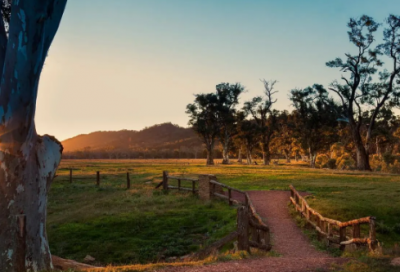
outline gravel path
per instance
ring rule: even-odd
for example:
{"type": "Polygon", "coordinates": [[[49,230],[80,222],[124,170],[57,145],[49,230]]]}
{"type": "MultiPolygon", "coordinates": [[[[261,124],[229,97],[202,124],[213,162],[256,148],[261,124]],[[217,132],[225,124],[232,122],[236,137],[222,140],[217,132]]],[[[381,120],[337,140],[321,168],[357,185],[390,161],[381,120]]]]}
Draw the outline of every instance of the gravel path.
{"type": "Polygon", "coordinates": [[[279,257],[270,257],[226,262],[203,266],[195,267],[174,267],[163,269],[157,271],[176,271],[201,272],[205,271],[210,272],[239,271],[248,272],[246,271],[287,272],[328,271],[331,266],[336,263],[344,263],[345,259],[333,258],[326,253],[316,250],[297,226],[289,214],[288,205],[290,193],[286,191],[249,191],[248,193],[259,215],[265,219],[267,224],[270,228],[272,235],[272,250],[282,255],[279,257]]]}

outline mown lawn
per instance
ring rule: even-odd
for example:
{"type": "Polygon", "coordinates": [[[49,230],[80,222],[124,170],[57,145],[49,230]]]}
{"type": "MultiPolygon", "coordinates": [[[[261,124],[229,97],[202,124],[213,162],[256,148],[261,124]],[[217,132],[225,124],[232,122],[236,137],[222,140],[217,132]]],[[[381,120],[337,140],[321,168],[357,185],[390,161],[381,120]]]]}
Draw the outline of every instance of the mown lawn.
{"type": "Polygon", "coordinates": [[[215,174],[221,182],[243,190],[287,190],[290,183],[300,190],[312,193],[313,197],[308,198],[309,204],[325,216],[343,221],[372,215],[377,217],[378,225],[378,238],[386,248],[400,241],[400,176],[376,173],[311,169],[302,164],[280,165],[276,166],[220,165],[206,167],[203,160],[97,160],[66,160],[61,163],[57,178],[52,185],[49,200],[48,232],[52,254],[81,261],[88,253],[101,263],[129,263],[157,261],[168,257],[184,255],[223,236],[235,228],[235,210],[221,202],[204,203],[190,194],[178,193],[163,194],[153,188],[161,179],[162,171],[167,170],[172,174],[181,174],[194,177],[198,174],[215,174]],[[101,188],[95,188],[95,171],[101,171],[101,188]],[[131,173],[132,187],[126,191],[126,171],[131,173]],[[74,168],[74,182],[69,185],[68,178],[70,167],[74,168]]]}

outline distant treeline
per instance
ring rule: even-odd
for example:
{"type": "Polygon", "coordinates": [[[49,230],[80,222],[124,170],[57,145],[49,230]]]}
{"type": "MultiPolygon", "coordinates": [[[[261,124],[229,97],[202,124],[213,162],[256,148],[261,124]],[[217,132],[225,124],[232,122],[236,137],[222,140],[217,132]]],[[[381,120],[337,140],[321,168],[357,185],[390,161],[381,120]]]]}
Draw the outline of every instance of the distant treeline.
{"type": "Polygon", "coordinates": [[[327,87],[317,84],[304,88],[290,89],[290,98],[294,111],[275,109],[277,88],[275,80],[262,80],[264,91],[263,96],[257,96],[240,106],[239,99],[246,88],[239,83],[219,83],[214,92],[196,94],[193,103],[187,105],[186,112],[189,116],[191,126],[203,143],[207,151],[207,164],[212,166],[217,140],[221,143],[223,151],[223,163],[229,164],[232,150],[237,148],[240,161],[242,152],[246,156],[247,162],[251,165],[253,154],[262,152],[263,165],[268,165],[275,154],[284,153],[289,163],[292,157],[301,155],[303,159],[308,158],[311,167],[368,170],[387,170],[393,172],[400,172],[400,117],[395,114],[400,105],[400,16],[390,15],[383,24],[376,22],[371,17],[364,15],[359,18],[349,20],[347,34],[352,46],[350,53],[345,53],[343,57],[326,62],[326,66],[340,70],[341,77],[335,80],[327,87]],[[383,27],[383,38],[375,33],[383,27]]]}

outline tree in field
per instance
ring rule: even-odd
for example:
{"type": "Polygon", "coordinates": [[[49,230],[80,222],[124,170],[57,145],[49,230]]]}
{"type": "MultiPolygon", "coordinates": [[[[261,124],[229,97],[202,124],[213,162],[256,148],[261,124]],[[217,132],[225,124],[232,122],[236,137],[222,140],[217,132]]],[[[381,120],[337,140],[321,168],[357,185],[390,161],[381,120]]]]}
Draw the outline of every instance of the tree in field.
{"type": "Polygon", "coordinates": [[[53,136],[39,136],[36,132],[34,120],[39,81],[44,62],[61,20],[67,0],[14,0],[11,5],[11,18],[6,17],[2,8],[3,20],[0,20],[0,72],[2,79],[0,85],[0,158],[1,162],[0,173],[0,271],[9,272],[36,271],[50,270],[52,266],[51,257],[46,233],[47,197],[49,188],[61,158],[62,146],[53,136]],[[8,35],[5,24],[9,20],[8,35]]]}
{"type": "Polygon", "coordinates": [[[235,84],[222,83],[216,86],[216,93],[200,94],[195,95],[195,100],[193,104],[188,104],[186,113],[190,115],[189,123],[201,138],[206,147],[207,153],[207,165],[213,165],[213,152],[217,138],[219,139],[223,148],[223,163],[225,164],[229,163],[229,152],[232,142],[232,138],[237,132],[237,115],[236,106],[238,102],[239,95],[245,90],[239,83],[235,84]]]}
{"type": "MultiPolygon", "coordinates": [[[[236,137],[236,142],[237,142],[239,146],[243,146],[245,150],[246,157],[248,165],[252,164],[252,155],[253,151],[255,148],[259,143],[260,134],[258,128],[258,127],[254,120],[246,120],[242,118],[238,125],[238,133],[236,137]]],[[[242,117],[245,114],[241,113],[242,117]]]]}
{"type": "Polygon", "coordinates": [[[277,117],[277,129],[276,136],[271,143],[276,147],[276,149],[280,150],[284,153],[287,163],[291,163],[291,155],[296,147],[296,141],[294,129],[295,128],[294,117],[293,115],[288,113],[287,111],[282,111],[277,117]]]}
{"type": "Polygon", "coordinates": [[[220,128],[219,139],[222,145],[223,151],[223,164],[229,164],[229,153],[232,143],[232,137],[237,134],[237,125],[238,119],[236,107],[239,102],[239,98],[240,94],[244,92],[244,87],[238,83],[234,84],[222,83],[216,86],[216,93],[218,100],[218,112],[220,128]]]}
{"type": "Polygon", "coordinates": [[[309,153],[310,159],[310,166],[315,168],[315,161],[318,153],[328,150],[331,144],[337,141],[336,129],[340,110],[333,100],[329,98],[327,90],[321,85],[315,84],[314,86],[303,89],[295,89],[291,91],[291,100],[295,109],[292,114],[293,114],[294,134],[300,143],[303,149],[309,153]]]}
{"type": "Polygon", "coordinates": [[[199,94],[195,95],[195,99],[194,103],[187,105],[186,113],[188,113],[190,117],[189,123],[192,127],[194,131],[198,134],[202,141],[205,145],[207,153],[207,165],[214,165],[213,153],[216,141],[220,131],[218,104],[218,99],[217,95],[213,93],[207,94],[199,94]]]}
{"type": "Polygon", "coordinates": [[[329,89],[339,97],[345,113],[343,120],[347,121],[351,131],[352,137],[356,150],[357,169],[362,170],[371,170],[369,162],[369,152],[373,131],[378,114],[384,108],[391,108],[399,105],[400,91],[399,93],[400,55],[400,17],[392,15],[386,20],[386,27],[384,31],[384,38],[383,42],[373,49],[371,47],[374,41],[374,35],[378,28],[379,24],[374,21],[371,17],[365,15],[358,19],[350,19],[348,25],[349,29],[348,34],[350,41],[356,48],[356,54],[345,54],[347,60],[343,61],[340,57],[327,63],[327,66],[338,68],[342,71],[348,74],[348,76],[342,76],[343,84],[334,81],[329,89]],[[378,67],[382,66],[382,62],[378,57],[383,54],[389,61],[390,71],[386,70],[380,71],[378,81],[374,82],[374,75],[378,71],[378,67]],[[363,116],[365,116],[364,112],[372,108],[373,112],[367,121],[363,116]],[[361,133],[363,125],[367,128],[365,135],[361,133]]]}
{"type": "Polygon", "coordinates": [[[277,81],[270,81],[262,80],[264,87],[264,97],[259,96],[254,98],[250,101],[244,103],[244,108],[243,108],[247,115],[251,115],[254,119],[257,125],[257,128],[260,134],[260,145],[263,157],[263,165],[269,165],[270,161],[270,150],[269,146],[275,132],[277,123],[276,118],[277,112],[272,110],[272,106],[277,100],[273,100],[273,95],[278,91],[274,91],[274,86],[277,81]]]}

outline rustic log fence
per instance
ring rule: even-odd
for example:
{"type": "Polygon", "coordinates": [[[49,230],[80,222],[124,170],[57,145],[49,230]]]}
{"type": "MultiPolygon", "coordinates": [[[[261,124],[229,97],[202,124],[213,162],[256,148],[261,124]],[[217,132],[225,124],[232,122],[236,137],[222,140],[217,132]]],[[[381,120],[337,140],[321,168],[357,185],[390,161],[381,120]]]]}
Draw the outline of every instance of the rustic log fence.
{"type": "Polygon", "coordinates": [[[156,189],[161,187],[165,190],[175,189],[181,191],[190,191],[194,194],[198,194],[201,199],[208,200],[215,198],[219,198],[227,201],[231,205],[238,205],[237,212],[237,229],[223,238],[196,254],[197,257],[203,257],[220,248],[224,245],[236,239],[238,240],[238,249],[243,250],[250,251],[250,247],[256,248],[267,251],[271,250],[270,237],[270,231],[268,227],[257,213],[247,193],[219,182],[215,175],[199,175],[198,179],[183,177],[169,175],[167,171],[163,171],[163,180],[155,187],[156,189]],[[187,187],[182,187],[181,181],[192,182],[191,188],[187,187]],[[171,186],[169,183],[170,180],[178,180],[178,186],[171,186]],[[236,193],[236,199],[234,195],[236,193]]]}
{"type": "MultiPolygon", "coordinates": [[[[69,171],[68,180],[60,180],[61,176],[57,175],[55,176],[55,180],[57,177],[57,180],[62,181],[67,181],[72,184],[74,179],[79,180],[91,180],[95,182],[95,186],[100,187],[101,183],[101,172],[99,171],[95,171],[95,173],[90,175],[86,175],[80,174],[73,175],[73,170],[80,170],[78,169],[74,169],[70,168],[68,169],[69,171]]],[[[112,174],[108,173],[106,174],[107,176],[118,175],[125,175],[126,173],[126,188],[130,190],[131,185],[130,172],[121,172],[123,173],[112,174]]]]}
{"type": "Polygon", "coordinates": [[[198,179],[189,178],[185,177],[173,176],[168,175],[168,171],[163,171],[163,177],[161,182],[155,187],[156,189],[162,186],[164,190],[175,189],[179,191],[190,191],[194,194],[198,193],[198,189],[196,189],[196,183],[200,182],[199,181],[198,179]],[[177,186],[173,186],[169,184],[169,180],[177,180],[178,184],[177,186]],[[182,181],[191,183],[191,187],[183,187],[182,185],[182,181]]]}
{"type": "Polygon", "coordinates": [[[290,185],[291,195],[290,199],[295,208],[307,221],[310,225],[314,227],[321,237],[325,237],[329,243],[339,244],[340,249],[344,249],[346,245],[354,244],[357,245],[368,245],[370,250],[375,250],[378,244],[376,237],[376,218],[372,216],[353,220],[345,222],[342,222],[324,217],[319,213],[310,207],[304,197],[302,197],[292,184],[290,185]],[[361,237],[361,224],[367,224],[369,225],[367,237],[361,237]],[[352,228],[351,231],[347,231],[347,227],[352,228]]]}

